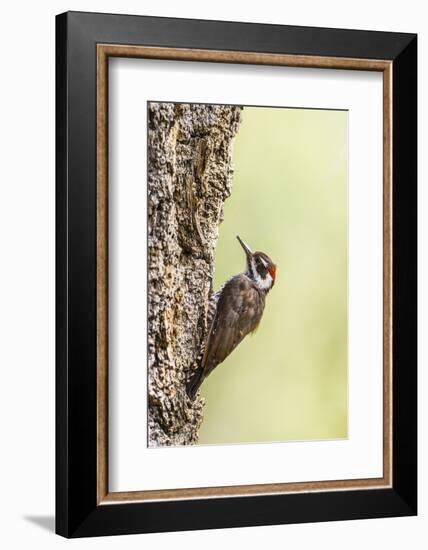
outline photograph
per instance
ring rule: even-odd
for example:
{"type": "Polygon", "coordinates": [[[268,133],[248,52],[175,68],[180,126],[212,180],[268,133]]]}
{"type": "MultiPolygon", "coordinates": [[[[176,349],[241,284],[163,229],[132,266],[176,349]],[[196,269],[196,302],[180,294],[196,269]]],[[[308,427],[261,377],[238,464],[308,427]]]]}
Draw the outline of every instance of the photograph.
{"type": "Polygon", "coordinates": [[[0,547],[9,550],[144,550],[269,550],[364,550],[378,545],[387,550],[422,550],[428,537],[428,476],[421,471],[427,460],[427,326],[425,280],[428,192],[420,175],[426,156],[428,109],[420,109],[428,55],[428,21],[421,2],[340,2],[179,2],[79,2],[6,2],[2,5],[3,83],[0,87],[2,148],[0,198],[1,251],[0,302],[2,385],[0,547]]]}
{"type": "Polygon", "coordinates": [[[347,439],[348,435],[348,111],[343,109],[297,108],[286,106],[258,106],[148,101],[147,106],[147,250],[148,448],[191,445],[214,445],[347,439]]]}
{"type": "MultiPolygon", "coordinates": [[[[417,515],[417,156],[417,33],[401,32],[385,19],[378,30],[364,30],[366,23],[349,19],[348,26],[330,24],[249,22],[196,17],[180,12],[161,16],[67,11],[56,16],[55,159],[55,359],[55,470],[55,502],[55,532],[68,538],[253,527],[302,524],[305,529],[330,521],[334,531],[345,520],[379,519],[417,515]]],[[[31,193],[40,189],[30,177],[31,193]]]]}

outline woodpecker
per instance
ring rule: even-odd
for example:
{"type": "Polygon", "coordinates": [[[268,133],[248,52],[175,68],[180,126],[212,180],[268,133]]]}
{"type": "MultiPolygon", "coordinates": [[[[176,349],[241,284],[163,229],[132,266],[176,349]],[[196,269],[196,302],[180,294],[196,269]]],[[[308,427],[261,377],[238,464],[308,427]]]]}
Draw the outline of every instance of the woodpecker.
{"type": "Polygon", "coordinates": [[[206,377],[220,364],[225,360],[243,339],[257,328],[261,320],[265,306],[266,296],[275,283],[276,271],[276,266],[265,253],[257,251],[253,253],[247,244],[238,236],[236,236],[246,255],[246,270],[228,280],[214,296],[215,311],[213,315],[204,350],[199,365],[192,375],[186,387],[188,397],[193,401],[200,386],[206,377]]]}

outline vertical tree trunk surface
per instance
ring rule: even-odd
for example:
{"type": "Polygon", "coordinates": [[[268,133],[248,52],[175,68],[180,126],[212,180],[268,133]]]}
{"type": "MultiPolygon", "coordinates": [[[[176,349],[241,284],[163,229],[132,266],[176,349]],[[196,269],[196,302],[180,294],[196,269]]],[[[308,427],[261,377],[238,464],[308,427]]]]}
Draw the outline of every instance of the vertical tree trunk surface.
{"type": "Polygon", "coordinates": [[[199,430],[203,417],[203,399],[198,396],[192,403],[186,395],[186,382],[195,368],[206,337],[208,326],[207,318],[212,290],[215,248],[225,200],[231,193],[232,173],[231,159],[233,139],[238,131],[241,118],[241,108],[236,106],[159,103],[150,103],[148,110],[148,375],[148,446],[184,445],[197,443],[199,430]]]}

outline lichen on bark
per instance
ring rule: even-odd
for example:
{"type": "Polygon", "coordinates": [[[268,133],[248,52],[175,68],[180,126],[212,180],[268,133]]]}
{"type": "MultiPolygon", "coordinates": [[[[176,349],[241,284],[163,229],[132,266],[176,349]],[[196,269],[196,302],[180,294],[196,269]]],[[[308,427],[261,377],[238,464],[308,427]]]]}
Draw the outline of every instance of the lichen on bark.
{"type": "Polygon", "coordinates": [[[188,399],[185,388],[186,381],[195,368],[207,335],[209,306],[212,293],[215,249],[225,201],[231,192],[232,178],[232,144],[241,120],[240,106],[160,103],[150,102],[148,106],[148,443],[150,447],[195,444],[203,417],[203,400],[199,395],[193,402],[188,399]]]}

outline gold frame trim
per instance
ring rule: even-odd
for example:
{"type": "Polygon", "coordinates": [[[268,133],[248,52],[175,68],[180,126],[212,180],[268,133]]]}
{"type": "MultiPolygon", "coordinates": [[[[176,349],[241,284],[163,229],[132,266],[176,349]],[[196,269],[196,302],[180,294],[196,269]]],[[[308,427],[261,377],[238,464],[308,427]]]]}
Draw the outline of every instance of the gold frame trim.
{"type": "Polygon", "coordinates": [[[175,48],[98,44],[97,49],[97,502],[99,506],[113,503],[231,497],[285,493],[385,488],[392,487],[392,256],[392,77],[393,63],[389,61],[331,57],[175,48]],[[171,60],[267,65],[373,71],[383,72],[383,294],[383,478],[310,482],[263,484],[234,486],[120,492],[109,492],[108,485],[108,236],[108,57],[126,57],[171,60]]]}

